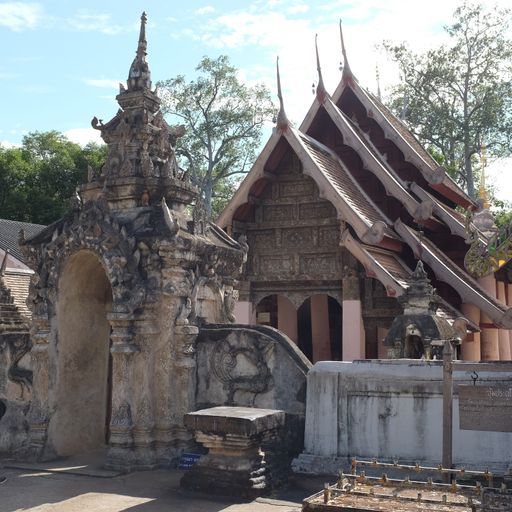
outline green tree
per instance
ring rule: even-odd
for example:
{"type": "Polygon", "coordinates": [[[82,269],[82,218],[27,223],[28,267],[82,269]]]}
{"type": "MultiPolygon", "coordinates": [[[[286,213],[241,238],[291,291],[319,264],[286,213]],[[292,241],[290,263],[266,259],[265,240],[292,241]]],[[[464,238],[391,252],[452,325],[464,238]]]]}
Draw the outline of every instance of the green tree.
{"type": "Polygon", "coordinates": [[[86,181],[88,165],[98,166],[105,159],[106,147],[95,144],[90,144],[83,148],[67,139],[64,135],[56,131],[30,133],[24,137],[21,148],[0,148],[0,217],[10,219],[43,224],[48,224],[56,220],[69,210],[69,200],[77,186],[86,181]]]}
{"type": "Polygon", "coordinates": [[[385,49],[398,64],[403,78],[403,83],[393,89],[390,100],[391,108],[404,119],[419,139],[426,144],[432,146],[438,158],[459,182],[464,184],[470,196],[476,197],[474,163],[482,145],[486,144],[490,157],[505,156],[512,154],[512,41],[506,37],[510,22],[510,10],[487,9],[482,5],[464,3],[455,10],[453,23],[445,28],[450,40],[447,44],[420,54],[413,53],[405,44],[384,43],[385,49]]]}
{"type": "Polygon", "coordinates": [[[13,220],[30,221],[30,216],[27,207],[27,182],[30,181],[30,167],[28,162],[24,159],[23,154],[20,148],[5,148],[0,146],[0,218],[4,218],[13,220]]]}
{"type": "Polygon", "coordinates": [[[183,75],[158,83],[164,112],[185,125],[187,132],[178,142],[177,153],[183,166],[188,167],[192,181],[199,186],[208,217],[220,211],[229,198],[226,193],[236,179],[247,173],[255,158],[259,146],[264,122],[272,117],[274,110],[268,89],[263,85],[248,86],[239,80],[236,69],[230,64],[228,57],[222,55],[215,60],[204,56],[196,68],[199,76],[188,83],[183,75]]]}

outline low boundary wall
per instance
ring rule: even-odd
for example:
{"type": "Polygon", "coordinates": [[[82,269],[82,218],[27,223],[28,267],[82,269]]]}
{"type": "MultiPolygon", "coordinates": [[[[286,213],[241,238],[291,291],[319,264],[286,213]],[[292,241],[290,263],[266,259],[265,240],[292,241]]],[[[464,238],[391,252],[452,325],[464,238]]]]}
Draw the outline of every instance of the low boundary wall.
{"type": "MultiPolygon", "coordinates": [[[[304,452],[293,463],[294,472],[318,474],[336,474],[340,467],[346,467],[352,457],[365,458],[377,458],[382,461],[399,460],[404,463],[419,463],[423,465],[439,465],[442,459],[442,361],[398,360],[368,360],[349,362],[320,362],[315,364],[308,374],[304,452]]],[[[512,464],[512,432],[460,430],[457,385],[487,386],[492,385],[512,385],[512,362],[488,362],[474,363],[456,362],[454,366],[453,441],[453,466],[469,469],[488,469],[501,473],[507,471],[512,464]]]]}

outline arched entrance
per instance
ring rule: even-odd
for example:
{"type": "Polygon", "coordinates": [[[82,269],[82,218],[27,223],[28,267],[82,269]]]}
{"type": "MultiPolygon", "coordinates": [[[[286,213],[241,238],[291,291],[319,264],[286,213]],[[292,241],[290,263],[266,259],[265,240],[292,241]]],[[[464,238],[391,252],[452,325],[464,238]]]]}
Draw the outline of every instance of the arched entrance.
{"type": "Polygon", "coordinates": [[[58,455],[69,455],[86,452],[104,446],[108,432],[108,423],[110,419],[111,370],[109,346],[110,330],[107,314],[111,309],[112,299],[112,290],[103,266],[97,256],[92,252],[83,250],[70,257],[59,278],[56,311],[57,332],[54,347],[54,362],[55,374],[54,395],[55,412],[52,416],[48,431],[49,441],[58,455]]]}

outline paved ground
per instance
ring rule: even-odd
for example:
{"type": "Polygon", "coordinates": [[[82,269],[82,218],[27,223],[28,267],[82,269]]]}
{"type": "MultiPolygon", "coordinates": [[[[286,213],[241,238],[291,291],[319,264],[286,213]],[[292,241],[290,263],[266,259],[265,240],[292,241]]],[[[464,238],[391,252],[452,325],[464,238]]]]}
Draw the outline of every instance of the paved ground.
{"type": "Polygon", "coordinates": [[[24,511],[39,512],[67,512],[71,511],[100,512],[128,511],[133,512],[179,512],[183,511],[200,512],[299,512],[301,508],[300,501],[313,492],[294,486],[268,498],[260,498],[252,502],[246,502],[191,493],[181,490],[179,484],[182,473],[178,471],[161,470],[135,473],[110,477],[87,476],[63,473],[50,473],[46,471],[0,468],[0,476],[7,476],[6,482],[0,484],[0,512],[24,511]]]}

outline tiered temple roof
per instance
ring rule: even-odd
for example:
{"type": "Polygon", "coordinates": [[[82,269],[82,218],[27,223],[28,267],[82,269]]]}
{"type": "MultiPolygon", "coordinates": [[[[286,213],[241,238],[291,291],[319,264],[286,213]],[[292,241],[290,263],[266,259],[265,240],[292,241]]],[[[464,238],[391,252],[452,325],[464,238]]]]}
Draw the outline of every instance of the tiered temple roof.
{"type": "MultiPolygon", "coordinates": [[[[313,179],[320,191],[320,196],[333,204],[342,223],[341,243],[364,267],[368,277],[376,278],[383,284],[389,296],[396,297],[404,293],[416,259],[423,259],[429,275],[443,300],[438,313],[454,319],[462,303],[474,304],[498,327],[512,329],[512,311],[481,287],[464,269],[464,256],[469,248],[464,215],[455,209],[477,210],[478,204],[468,196],[422,146],[405,124],[392,114],[376,97],[361,86],[349,66],[342,37],[342,47],[345,63],[341,80],[332,97],[325,90],[317,50],[317,64],[319,75],[317,94],[304,120],[298,129],[292,127],[285,113],[278,70],[278,83],[280,107],[276,128],[251,170],[218,220],[219,226],[229,230],[233,223],[247,221],[252,205],[256,203],[267,182],[272,180],[277,164],[287,151],[293,151],[302,164],[303,173],[313,179]]],[[[487,236],[477,231],[481,243],[486,244],[487,236]]],[[[473,331],[479,328],[469,321],[469,326],[473,331]]]]}

